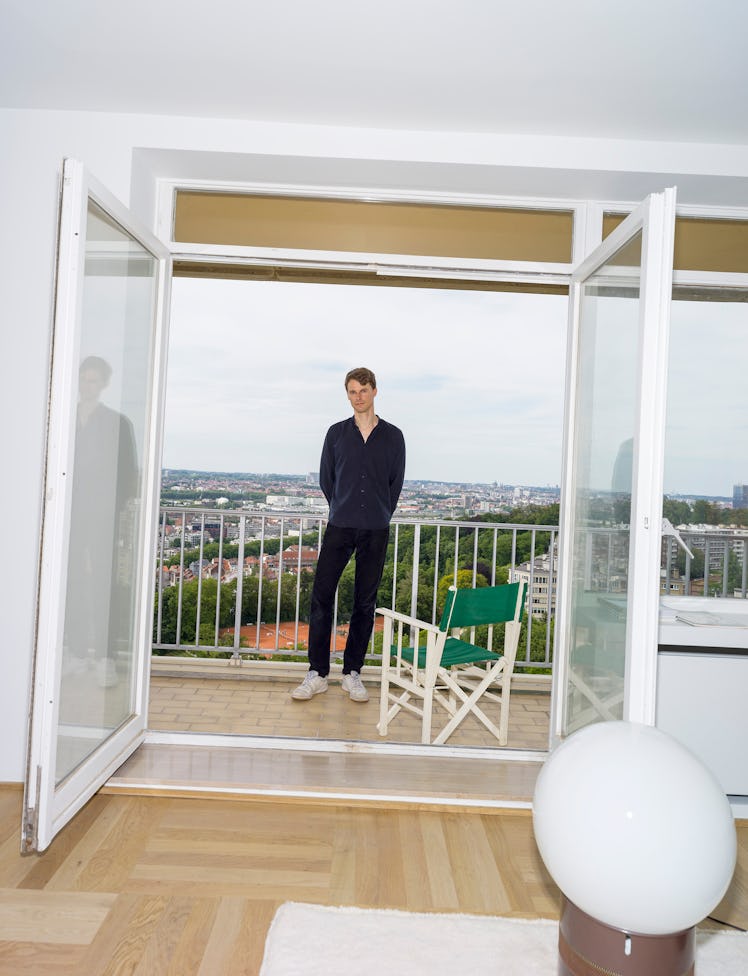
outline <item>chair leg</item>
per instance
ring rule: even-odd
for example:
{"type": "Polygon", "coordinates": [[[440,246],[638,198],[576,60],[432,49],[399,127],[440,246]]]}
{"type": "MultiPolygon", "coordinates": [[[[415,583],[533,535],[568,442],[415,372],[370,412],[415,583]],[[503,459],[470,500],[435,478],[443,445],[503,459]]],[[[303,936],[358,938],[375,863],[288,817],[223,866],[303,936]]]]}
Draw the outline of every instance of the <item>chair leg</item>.
{"type": "Polygon", "coordinates": [[[507,674],[503,678],[501,684],[501,697],[500,708],[501,710],[499,728],[500,733],[499,740],[499,745],[506,745],[508,740],[509,707],[511,676],[507,674]]]}
{"type": "MultiPolygon", "coordinates": [[[[473,714],[491,733],[498,740],[500,745],[505,745],[508,737],[508,724],[505,735],[502,729],[494,724],[476,704],[484,692],[495,679],[497,675],[491,670],[469,694],[452,679],[447,679],[456,694],[462,701],[462,705],[455,713],[450,720],[441,730],[434,740],[434,744],[443,744],[469,714],[473,714]]],[[[503,694],[503,680],[502,682],[501,721],[503,722],[505,706],[508,702],[508,696],[505,701],[503,694]]]]}
{"type": "Polygon", "coordinates": [[[412,696],[408,690],[404,690],[402,694],[395,699],[394,695],[390,695],[390,700],[392,701],[392,705],[386,713],[385,718],[377,725],[377,729],[380,731],[380,735],[386,735],[388,725],[402,709],[412,710],[412,706],[407,705],[412,696]]]}
{"type": "Polygon", "coordinates": [[[429,744],[431,740],[431,732],[433,705],[434,687],[425,689],[423,699],[422,733],[421,738],[422,744],[429,744]]]}
{"type": "Polygon", "coordinates": [[[380,719],[377,728],[381,736],[386,736],[389,722],[388,712],[389,696],[389,667],[390,669],[389,655],[385,655],[384,648],[388,646],[383,644],[382,665],[382,669],[380,685],[380,719]]]}

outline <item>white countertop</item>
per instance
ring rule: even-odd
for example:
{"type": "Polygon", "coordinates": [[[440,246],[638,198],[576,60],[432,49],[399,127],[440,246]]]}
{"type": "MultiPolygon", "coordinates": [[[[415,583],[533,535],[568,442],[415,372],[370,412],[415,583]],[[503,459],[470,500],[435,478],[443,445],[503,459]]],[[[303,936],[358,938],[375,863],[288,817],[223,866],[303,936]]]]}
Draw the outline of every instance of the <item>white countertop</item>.
{"type": "Polygon", "coordinates": [[[666,597],[660,601],[659,644],[692,647],[744,649],[748,655],[748,601],[720,598],[687,597],[671,598],[666,597]]]}

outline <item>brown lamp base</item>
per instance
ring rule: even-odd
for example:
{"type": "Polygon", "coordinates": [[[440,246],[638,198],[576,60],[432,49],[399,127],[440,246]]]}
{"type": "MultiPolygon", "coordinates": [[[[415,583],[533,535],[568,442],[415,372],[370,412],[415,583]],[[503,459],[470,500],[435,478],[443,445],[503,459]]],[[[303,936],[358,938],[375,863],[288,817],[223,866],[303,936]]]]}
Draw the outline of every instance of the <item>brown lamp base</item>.
{"type": "Polygon", "coordinates": [[[565,899],[559,925],[559,957],[558,976],[694,976],[695,927],[677,933],[653,936],[625,932],[602,923],[583,912],[569,901],[565,899]]]}

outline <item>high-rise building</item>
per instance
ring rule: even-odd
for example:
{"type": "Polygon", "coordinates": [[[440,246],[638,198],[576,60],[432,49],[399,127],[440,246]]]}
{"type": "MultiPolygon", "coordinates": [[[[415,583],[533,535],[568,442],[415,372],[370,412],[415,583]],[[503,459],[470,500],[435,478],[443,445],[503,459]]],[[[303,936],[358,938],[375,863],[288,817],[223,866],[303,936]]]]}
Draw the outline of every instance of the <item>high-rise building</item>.
{"type": "Polygon", "coordinates": [[[748,508],[748,485],[734,485],[733,490],[733,509],[743,509],[748,508]]]}

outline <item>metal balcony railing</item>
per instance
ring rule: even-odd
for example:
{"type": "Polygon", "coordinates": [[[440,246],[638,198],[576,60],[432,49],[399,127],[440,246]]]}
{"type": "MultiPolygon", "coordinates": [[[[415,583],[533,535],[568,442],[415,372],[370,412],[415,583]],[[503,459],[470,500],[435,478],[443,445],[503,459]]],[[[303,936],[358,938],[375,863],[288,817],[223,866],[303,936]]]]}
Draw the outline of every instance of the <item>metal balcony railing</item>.
{"type": "Polygon", "coordinates": [[[675,539],[664,538],[661,574],[661,594],[673,596],[697,596],[748,599],[748,531],[737,529],[717,529],[710,531],[698,531],[682,529],[679,534],[693,554],[693,558],[681,549],[675,539]]]}
{"type": "MultiPolygon", "coordinates": [[[[305,660],[309,596],[326,517],[299,511],[209,510],[202,508],[161,507],[153,627],[153,653],[189,656],[229,656],[236,659],[305,660]]],[[[525,577],[532,592],[516,665],[518,669],[549,669],[552,664],[552,633],[555,604],[555,562],[549,574],[550,553],[556,553],[558,526],[486,522],[398,520],[392,522],[389,548],[378,603],[433,622],[439,618],[444,589],[459,578],[463,585],[476,585],[481,574],[489,585],[525,577]]],[[[336,597],[332,654],[341,656],[352,587],[344,575],[336,597]]],[[[373,633],[368,660],[382,658],[373,633]]]]}
{"type": "MultiPolygon", "coordinates": [[[[153,651],[158,654],[305,661],[309,602],[312,580],[327,517],[298,511],[210,510],[202,508],[161,507],[153,630],[153,651]]],[[[557,578],[558,526],[507,523],[397,519],[392,523],[388,553],[378,603],[435,623],[439,617],[445,588],[452,582],[475,586],[482,575],[489,585],[521,579],[528,583],[528,605],[516,669],[551,669],[557,578]]],[[[663,537],[660,587],[661,595],[748,598],[748,534],[745,530],[681,531],[681,536],[694,555],[688,556],[671,537],[663,537]]],[[[594,531],[582,567],[577,567],[586,589],[609,592],[626,592],[627,533],[619,528],[594,531]]],[[[333,659],[342,657],[353,582],[344,575],[336,601],[332,645],[333,659]]],[[[381,659],[381,649],[373,633],[368,660],[381,659]]]]}

